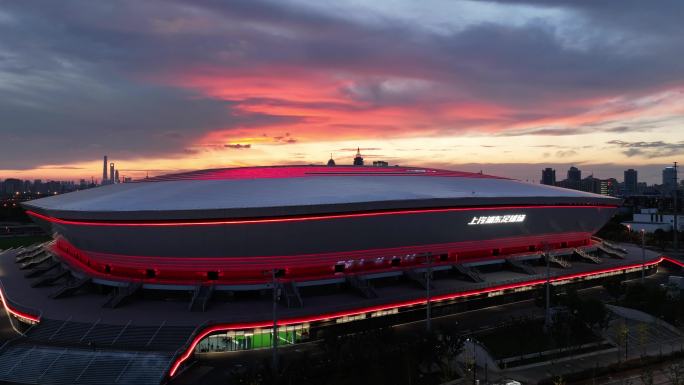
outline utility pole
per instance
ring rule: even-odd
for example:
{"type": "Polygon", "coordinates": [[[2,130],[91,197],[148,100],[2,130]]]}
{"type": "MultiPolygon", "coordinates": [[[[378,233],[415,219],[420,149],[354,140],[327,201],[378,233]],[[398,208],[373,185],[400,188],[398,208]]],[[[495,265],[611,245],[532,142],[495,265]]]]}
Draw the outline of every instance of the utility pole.
{"type": "Polygon", "coordinates": [[[674,198],[674,212],[673,231],[674,237],[673,244],[674,252],[678,252],[678,192],[678,187],[677,166],[677,162],[674,162],[674,192],[673,190],[674,198]]]}
{"type": "Polygon", "coordinates": [[[551,324],[550,313],[550,253],[550,249],[548,243],[544,242],[543,246],[546,263],[546,274],[545,297],[545,322],[544,327],[547,332],[550,328],[551,324]]]}
{"type": "Polygon", "coordinates": [[[642,258],[641,281],[642,285],[645,281],[645,229],[641,229],[641,238],[642,258]]]}
{"type": "Polygon", "coordinates": [[[431,295],[430,290],[432,270],[432,253],[428,251],[427,256],[427,262],[426,285],[426,330],[429,334],[431,331],[431,295]]]}
{"type": "Polygon", "coordinates": [[[264,276],[270,273],[271,277],[272,291],[272,317],[273,321],[272,330],[272,366],[274,383],[277,382],[278,370],[278,342],[277,317],[278,286],[277,276],[282,270],[274,268],[269,271],[264,271],[264,276]]]}

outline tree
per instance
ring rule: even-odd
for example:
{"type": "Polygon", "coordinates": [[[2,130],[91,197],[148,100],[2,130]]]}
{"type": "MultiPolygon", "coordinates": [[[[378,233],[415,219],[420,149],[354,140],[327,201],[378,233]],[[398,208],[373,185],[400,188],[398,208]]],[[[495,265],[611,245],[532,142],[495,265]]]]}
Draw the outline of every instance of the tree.
{"type": "Polygon", "coordinates": [[[642,358],[646,355],[646,345],[648,341],[649,331],[649,324],[644,322],[641,322],[637,327],[638,336],[638,340],[639,346],[642,350],[641,354],[642,358]]]}
{"type": "Polygon", "coordinates": [[[680,363],[675,363],[677,364],[672,364],[668,366],[667,376],[670,381],[672,385],[684,385],[684,365],[680,363]]]}
{"type": "Polygon", "coordinates": [[[580,306],[578,310],[578,315],[580,319],[591,327],[598,327],[602,329],[608,326],[609,318],[609,313],[604,303],[597,299],[593,298],[588,298],[580,302],[580,306]]]}
{"type": "Polygon", "coordinates": [[[640,376],[641,382],[645,385],[653,385],[654,383],[653,369],[651,368],[645,368],[642,372],[640,376]]]}
{"type": "Polygon", "coordinates": [[[628,341],[629,329],[623,319],[620,323],[616,325],[616,332],[618,360],[619,362],[621,358],[621,349],[624,348],[625,356],[625,360],[627,357],[628,341]]]}
{"type": "Polygon", "coordinates": [[[661,229],[657,229],[654,233],[654,237],[656,241],[658,246],[661,250],[665,250],[665,248],[667,237],[666,239],[667,234],[661,229]]]}

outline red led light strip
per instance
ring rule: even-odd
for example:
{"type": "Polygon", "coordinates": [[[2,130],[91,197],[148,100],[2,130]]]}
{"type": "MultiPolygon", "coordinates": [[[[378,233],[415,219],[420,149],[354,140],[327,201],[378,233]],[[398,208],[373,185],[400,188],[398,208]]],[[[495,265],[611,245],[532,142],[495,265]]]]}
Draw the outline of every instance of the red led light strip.
{"type": "Polygon", "coordinates": [[[666,256],[662,256],[664,257],[661,257],[663,261],[666,261],[674,264],[680,267],[684,267],[684,263],[678,260],[666,256]]]}
{"type": "Polygon", "coordinates": [[[31,321],[37,323],[40,321],[38,317],[17,310],[12,308],[8,302],[3,291],[0,286],[0,301],[7,313],[14,316],[19,318],[23,318],[31,321]]]}
{"type": "MultiPolygon", "coordinates": [[[[120,255],[80,250],[60,236],[50,248],[64,262],[93,276],[108,279],[136,280],[141,279],[145,282],[180,284],[191,282],[196,283],[198,279],[198,273],[204,275],[208,271],[218,270],[227,274],[225,279],[243,283],[261,283],[267,280],[261,272],[273,268],[282,268],[293,271],[292,279],[318,279],[332,276],[332,265],[341,260],[354,260],[356,271],[379,271],[395,270],[389,266],[389,256],[416,254],[431,251],[436,254],[447,253],[452,249],[461,249],[464,253],[497,247],[494,243],[505,249],[514,244],[518,246],[522,244],[526,250],[529,244],[536,244],[554,238],[558,242],[564,241],[577,243],[578,239],[589,239],[590,233],[564,233],[562,234],[545,234],[535,237],[527,236],[497,239],[492,241],[462,242],[419,245],[388,248],[312,254],[239,257],[177,257],[120,255]],[[151,279],[144,277],[145,271],[150,268],[155,269],[160,276],[151,279]],[[360,262],[379,257],[384,259],[381,264],[360,262]],[[302,267],[313,267],[315,271],[311,270],[295,272],[302,267]],[[111,271],[107,273],[103,271],[105,265],[110,265],[111,271]],[[167,273],[172,273],[173,278],[168,278],[167,273]],[[254,272],[260,277],[255,279],[254,272]]],[[[470,262],[492,258],[492,255],[461,258],[470,262]]],[[[409,261],[405,266],[411,266],[413,262],[409,261]]]]}
{"type": "Polygon", "coordinates": [[[340,166],[333,167],[323,166],[267,166],[263,167],[249,167],[201,170],[183,173],[165,175],[136,181],[136,183],[195,180],[232,180],[255,179],[269,179],[273,178],[286,179],[323,176],[323,177],[336,176],[398,176],[423,177],[427,176],[440,177],[507,179],[499,177],[474,173],[414,167],[374,167],[340,166]]]}
{"type": "Polygon", "coordinates": [[[460,207],[456,208],[424,209],[395,210],[323,215],[312,215],[289,217],[252,219],[236,219],[228,220],[224,219],[193,221],[147,221],[131,222],[109,221],[87,221],[63,219],[41,214],[28,210],[27,214],[33,217],[57,224],[81,226],[108,226],[141,227],[190,226],[204,226],[221,225],[296,222],[315,220],[322,220],[351,218],[372,217],[390,215],[402,215],[470,211],[483,211],[529,209],[570,208],[614,208],[618,206],[609,205],[519,205],[517,206],[460,207]]]}
{"type": "MultiPolygon", "coordinates": [[[[173,377],[179,368],[192,354],[199,342],[210,334],[219,331],[272,327],[273,321],[269,320],[251,323],[231,324],[222,324],[211,326],[201,332],[194,338],[185,352],[175,361],[170,370],[169,377],[173,377]]],[[[301,323],[311,322],[347,316],[352,316],[364,313],[380,311],[401,307],[425,304],[425,299],[407,301],[341,312],[323,314],[315,316],[285,319],[278,322],[277,326],[284,326],[301,323]]],[[[466,297],[502,290],[538,285],[546,282],[546,278],[535,280],[486,288],[432,297],[431,301],[440,301],[466,297]]],[[[556,277],[549,280],[553,282],[561,281],[641,267],[642,263],[630,265],[556,277]]],[[[684,267],[684,263],[665,257],[658,258],[643,265],[649,267],[660,263],[665,260],[684,267]]]]}

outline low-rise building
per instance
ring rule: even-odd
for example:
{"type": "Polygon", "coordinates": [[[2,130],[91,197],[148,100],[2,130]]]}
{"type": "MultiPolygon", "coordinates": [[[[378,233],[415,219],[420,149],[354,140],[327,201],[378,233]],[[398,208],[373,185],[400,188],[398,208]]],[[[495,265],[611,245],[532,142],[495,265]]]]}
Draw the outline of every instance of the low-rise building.
{"type": "MultiPolygon", "coordinates": [[[[634,213],[632,221],[621,222],[622,224],[630,228],[631,231],[639,232],[643,230],[648,233],[652,233],[659,229],[666,231],[672,231],[674,223],[674,214],[661,213],[655,208],[650,208],[646,209],[641,209],[639,213],[634,213]]],[[[678,231],[684,231],[684,214],[678,214],[678,231]]]]}

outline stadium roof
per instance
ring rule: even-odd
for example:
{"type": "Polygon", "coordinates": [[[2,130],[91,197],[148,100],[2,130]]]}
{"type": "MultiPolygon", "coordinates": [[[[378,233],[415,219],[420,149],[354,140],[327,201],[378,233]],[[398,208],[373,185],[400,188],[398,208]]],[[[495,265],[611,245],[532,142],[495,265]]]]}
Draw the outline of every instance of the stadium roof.
{"type": "Polygon", "coordinates": [[[410,208],[522,204],[529,205],[578,204],[619,204],[618,199],[589,193],[479,174],[412,167],[365,167],[279,166],[275,167],[252,167],[205,170],[157,177],[130,183],[117,184],[39,199],[23,204],[27,209],[64,219],[117,220],[155,220],[262,217],[410,208]]]}

